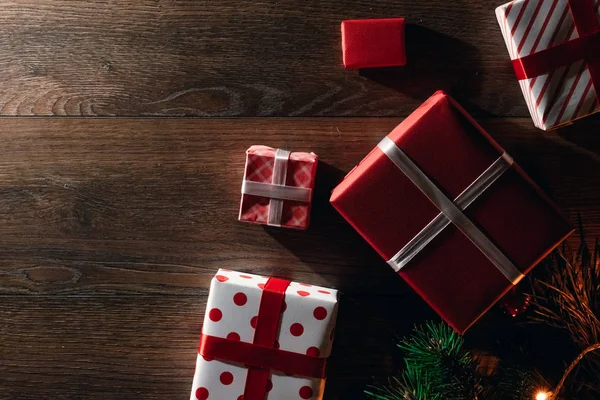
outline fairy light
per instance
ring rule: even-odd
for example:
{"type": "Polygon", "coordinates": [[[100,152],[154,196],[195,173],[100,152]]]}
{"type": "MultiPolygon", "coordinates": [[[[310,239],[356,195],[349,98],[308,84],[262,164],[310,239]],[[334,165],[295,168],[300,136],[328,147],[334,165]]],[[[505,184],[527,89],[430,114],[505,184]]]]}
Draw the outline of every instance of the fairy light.
{"type": "Polygon", "coordinates": [[[535,400],[548,400],[549,398],[549,393],[541,391],[536,394],[535,400]]]}

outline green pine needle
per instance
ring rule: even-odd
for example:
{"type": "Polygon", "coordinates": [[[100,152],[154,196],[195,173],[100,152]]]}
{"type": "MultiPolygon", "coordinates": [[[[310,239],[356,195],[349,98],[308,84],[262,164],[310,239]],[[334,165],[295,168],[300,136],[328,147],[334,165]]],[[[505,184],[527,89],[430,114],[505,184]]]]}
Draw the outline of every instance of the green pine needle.
{"type": "Polygon", "coordinates": [[[470,355],[463,350],[464,341],[462,337],[455,332],[447,325],[443,323],[436,324],[429,322],[423,327],[416,328],[412,336],[399,344],[400,348],[406,352],[405,361],[408,367],[419,369],[421,373],[435,389],[447,399],[475,399],[479,390],[479,380],[476,373],[476,364],[470,355]]]}
{"type": "Polygon", "coordinates": [[[464,340],[446,324],[428,322],[424,327],[416,327],[412,335],[399,343],[399,347],[406,353],[405,362],[406,366],[400,378],[392,380],[387,386],[376,388],[365,393],[373,399],[380,400],[462,400],[477,399],[477,395],[481,390],[480,380],[476,372],[476,364],[469,354],[463,350],[464,340]]]}
{"type": "Polygon", "coordinates": [[[502,361],[498,365],[496,373],[488,378],[486,384],[486,389],[484,398],[487,400],[530,400],[535,398],[535,394],[539,391],[541,387],[548,387],[543,378],[532,371],[510,362],[502,361]]]}

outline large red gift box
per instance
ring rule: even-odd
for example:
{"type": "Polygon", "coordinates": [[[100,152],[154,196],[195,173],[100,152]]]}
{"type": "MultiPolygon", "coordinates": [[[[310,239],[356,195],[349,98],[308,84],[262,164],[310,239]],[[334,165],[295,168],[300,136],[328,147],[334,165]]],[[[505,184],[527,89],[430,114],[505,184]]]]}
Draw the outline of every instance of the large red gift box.
{"type": "Polygon", "coordinates": [[[246,152],[246,162],[242,190],[242,195],[238,220],[245,222],[297,229],[305,229],[309,226],[312,195],[312,191],[314,187],[318,158],[316,154],[303,152],[293,152],[260,145],[253,145],[246,152]]]}
{"type": "Polygon", "coordinates": [[[397,127],[349,173],[332,194],[331,203],[342,215],[409,284],[458,332],[464,332],[543,258],[573,231],[571,226],[548,198],[489,135],[448,94],[437,92],[397,127]]]}

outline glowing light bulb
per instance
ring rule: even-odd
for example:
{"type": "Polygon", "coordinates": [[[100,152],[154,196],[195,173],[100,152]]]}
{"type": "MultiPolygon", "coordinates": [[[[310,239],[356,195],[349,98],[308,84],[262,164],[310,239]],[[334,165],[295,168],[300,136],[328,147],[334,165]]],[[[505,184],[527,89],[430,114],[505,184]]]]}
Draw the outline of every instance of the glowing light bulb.
{"type": "Polygon", "coordinates": [[[536,395],[535,400],[548,400],[549,398],[549,393],[545,392],[538,392],[536,395]]]}

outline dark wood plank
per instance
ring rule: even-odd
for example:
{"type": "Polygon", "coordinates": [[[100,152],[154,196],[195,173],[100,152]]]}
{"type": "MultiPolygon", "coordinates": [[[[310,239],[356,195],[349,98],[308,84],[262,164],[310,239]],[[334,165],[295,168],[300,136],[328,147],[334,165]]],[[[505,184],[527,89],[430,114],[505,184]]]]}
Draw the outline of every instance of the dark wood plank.
{"type": "MultiPolygon", "coordinates": [[[[45,398],[62,399],[188,399],[194,371],[198,339],[206,301],[206,294],[198,296],[127,296],[123,297],[35,296],[0,296],[0,353],[2,357],[0,365],[0,399],[25,400],[45,398]]],[[[365,385],[373,382],[374,377],[382,378],[392,373],[397,366],[393,352],[394,320],[411,325],[415,314],[399,308],[394,301],[381,296],[365,295],[350,299],[344,298],[339,317],[333,356],[328,367],[328,383],[325,399],[360,399],[365,385]]]]}
{"type": "Polygon", "coordinates": [[[0,113],[4,115],[124,115],[267,116],[405,116],[437,89],[448,89],[478,115],[526,116],[527,110],[510,65],[508,54],[493,11],[501,2],[493,0],[467,0],[459,2],[398,0],[341,0],[319,1],[272,0],[254,1],[121,0],[92,2],[80,0],[21,0],[3,3],[0,18],[3,33],[0,37],[0,113]],[[380,18],[404,15],[410,24],[407,31],[408,67],[366,71],[363,75],[341,68],[340,20],[354,18],[380,18]]]}
{"type": "Polygon", "coordinates": [[[194,366],[194,336],[198,336],[201,319],[191,316],[201,314],[202,298],[186,302],[174,300],[167,301],[156,298],[100,299],[39,297],[3,299],[0,308],[0,322],[2,362],[0,366],[0,399],[69,398],[119,398],[122,393],[130,397],[136,391],[144,397],[159,398],[159,394],[171,394],[170,398],[183,398],[184,388],[189,385],[194,366]]]}
{"type": "MultiPolygon", "coordinates": [[[[372,292],[393,293],[411,291],[327,203],[330,190],[400,120],[391,119],[167,119],[0,119],[0,253],[0,294],[77,294],[156,293],[188,295],[203,293],[216,269],[224,267],[337,287],[348,293],[372,292]],[[258,227],[236,222],[245,148],[265,139],[274,146],[314,151],[321,157],[311,228],[307,233],[258,227]]],[[[488,119],[481,122],[552,197],[575,223],[580,212],[590,238],[600,235],[600,148],[589,136],[600,128],[598,120],[552,134],[542,134],[530,126],[528,119],[488,119]]]]}

